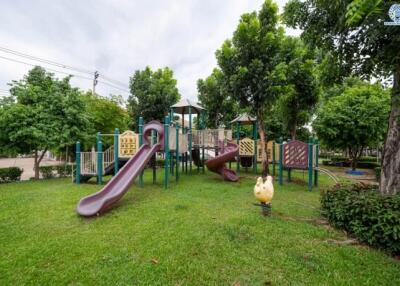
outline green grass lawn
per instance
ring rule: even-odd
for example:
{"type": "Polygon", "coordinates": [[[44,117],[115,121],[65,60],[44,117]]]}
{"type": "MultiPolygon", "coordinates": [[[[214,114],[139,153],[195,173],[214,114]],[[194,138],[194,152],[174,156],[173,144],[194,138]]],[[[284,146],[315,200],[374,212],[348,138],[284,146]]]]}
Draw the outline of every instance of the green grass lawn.
{"type": "MultiPolygon", "coordinates": [[[[93,184],[74,185],[69,179],[57,179],[0,185],[0,285],[19,285],[23,284],[46,285],[230,285],[378,285],[398,285],[400,278],[400,263],[382,252],[360,245],[340,245],[328,243],[329,239],[339,240],[346,239],[343,233],[319,224],[319,189],[309,193],[301,172],[295,173],[295,182],[279,187],[276,183],[272,217],[266,218],[261,216],[259,207],[254,206],[253,189],[255,178],[252,174],[244,174],[239,183],[222,182],[217,175],[208,173],[182,176],[178,185],[172,180],[170,188],[165,190],[162,185],[162,173],[158,172],[158,184],[151,184],[150,172],[146,174],[144,189],[134,186],[111,211],[100,217],[89,219],[79,217],[74,210],[79,199],[98,190],[100,186],[93,184]]],[[[330,181],[321,175],[321,188],[330,181]]]]}

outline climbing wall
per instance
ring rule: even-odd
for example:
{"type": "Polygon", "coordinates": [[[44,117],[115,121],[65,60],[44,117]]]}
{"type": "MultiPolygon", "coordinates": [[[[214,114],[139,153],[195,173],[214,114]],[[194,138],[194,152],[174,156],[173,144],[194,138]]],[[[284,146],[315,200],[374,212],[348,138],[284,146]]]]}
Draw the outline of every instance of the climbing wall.
{"type": "Polygon", "coordinates": [[[245,138],[239,141],[239,155],[242,156],[253,156],[254,154],[254,140],[253,140],[249,138],[245,138]]]}
{"type": "Polygon", "coordinates": [[[308,167],[308,144],[301,141],[295,140],[287,143],[283,145],[283,166],[288,168],[301,169],[307,169],[308,167]]]}
{"type": "Polygon", "coordinates": [[[133,156],[137,152],[139,145],[139,135],[132,131],[127,130],[119,136],[119,157],[129,157],[133,156]]]}

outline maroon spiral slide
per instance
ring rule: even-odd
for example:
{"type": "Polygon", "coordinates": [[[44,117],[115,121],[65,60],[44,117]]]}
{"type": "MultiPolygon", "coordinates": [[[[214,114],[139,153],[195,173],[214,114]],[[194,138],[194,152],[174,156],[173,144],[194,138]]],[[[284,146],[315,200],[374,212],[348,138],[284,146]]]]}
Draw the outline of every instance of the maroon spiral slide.
{"type": "Polygon", "coordinates": [[[153,154],[163,149],[164,141],[164,132],[163,125],[157,121],[152,121],[144,126],[143,137],[143,144],[138,151],[119,171],[101,190],[80,200],[77,207],[77,212],[82,216],[88,217],[100,214],[107,210],[123,196],[127,192],[137,176],[143,171],[153,154]],[[151,145],[148,139],[151,134],[151,130],[156,130],[160,141],[152,146],[151,145]]]}
{"type": "Polygon", "coordinates": [[[222,146],[222,148],[220,148],[221,153],[214,158],[206,161],[206,165],[209,170],[216,173],[220,174],[224,179],[224,180],[236,182],[239,178],[235,171],[227,168],[226,166],[226,162],[227,162],[234,158],[238,153],[238,145],[233,143],[232,143],[227,142],[227,146],[222,146]]]}

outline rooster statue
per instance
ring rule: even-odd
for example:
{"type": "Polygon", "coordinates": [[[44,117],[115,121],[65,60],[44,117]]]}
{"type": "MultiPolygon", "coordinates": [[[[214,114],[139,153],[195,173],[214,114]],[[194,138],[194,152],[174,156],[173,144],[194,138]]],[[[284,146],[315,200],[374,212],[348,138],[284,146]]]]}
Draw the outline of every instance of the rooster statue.
{"type": "Polygon", "coordinates": [[[271,176],[267,176],[267,178],[265,182],[264,182],[262,177],[259,177],[256,184],[254,188],[254,194],[256,198],[260,201],[262,209],[262,212],[264,216],[270,215],[271,211],[271,201],[272,199],[274,194],[273,179],[271,176]]]}

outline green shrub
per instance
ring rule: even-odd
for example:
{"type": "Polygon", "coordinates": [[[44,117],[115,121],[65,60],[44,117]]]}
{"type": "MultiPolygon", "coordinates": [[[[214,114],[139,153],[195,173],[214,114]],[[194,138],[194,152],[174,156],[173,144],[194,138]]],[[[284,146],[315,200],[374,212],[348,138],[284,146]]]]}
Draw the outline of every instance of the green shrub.
{"type": "Polygon", "coordinates": [[[21,176],[23,172],[23,169],[16,167],[11,167],[7,168],[0,168],[0,183],[6,183],[11,182],[20,181],[21,176]]]}
{"type": "Polygon", "coordinates": [[[353,186],[337,187],[322,193],[321,202],[322,214],[328,219],[330,223],[339,228],[343,229],[357,237],[359,241],[365,242],[372,246],[386,250],[395,255],[400,254],[400,195],[390,196],[381,195],[378,191],[376,186],[355,185],[353,186]]]}
{"type": "Polygon", "coordinates": [[[46,179],[53,178],[54,176],[54,174],[55,166],[42,166],[38,168],[40,169],[39,170],[43,178],[46,179]]]}
{"type": "Polygon", "coordinates": [[[59,177],[64,177],[71,176],[73,167],[73,165],[63,164],[62,165],[58,165],[54,166],[57,173],[59,177]]]}
{"type": "Polygon", "coordinates": [[[381,172],[381,167],[377,167],[373,170],[375,170],[376,179],[379,183],[380,180],[381,172]]]}
{"type": "Polygon", "coordinates": [[[330,160],[322,160],[322,165],[327,166],[329,166],[331,162],[330,160]]]}
{"type": "Polygon", "coordinates": [[[376,157],[368,156],[363,156],[365,157],[360,157],[359,160],[359,162],[367,162],[376,163],[377,161],[376,157]]]}

